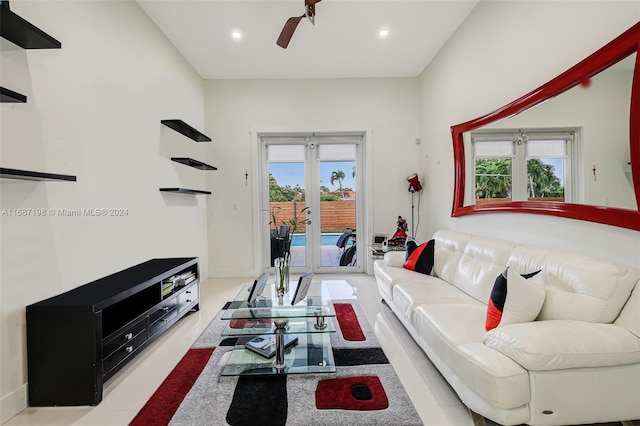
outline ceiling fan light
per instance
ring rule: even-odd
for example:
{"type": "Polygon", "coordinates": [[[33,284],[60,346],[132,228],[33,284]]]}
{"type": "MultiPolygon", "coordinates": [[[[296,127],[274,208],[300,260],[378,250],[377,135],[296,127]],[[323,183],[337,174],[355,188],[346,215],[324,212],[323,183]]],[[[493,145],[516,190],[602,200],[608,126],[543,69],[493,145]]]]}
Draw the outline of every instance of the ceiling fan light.
{"type": "Polygon", "coordinates": [[[240,31],[236,30],[233,30],[231,34],[232,39],[237,40],[243,39],[242,38],[242,33],[240,31]]]}
{"type": "Polygon", "coordinates": [[[378,37],[381,38],[387,38],[389,34],[389,30],[387,29],[382,29],[378,31],[378,37]]]}

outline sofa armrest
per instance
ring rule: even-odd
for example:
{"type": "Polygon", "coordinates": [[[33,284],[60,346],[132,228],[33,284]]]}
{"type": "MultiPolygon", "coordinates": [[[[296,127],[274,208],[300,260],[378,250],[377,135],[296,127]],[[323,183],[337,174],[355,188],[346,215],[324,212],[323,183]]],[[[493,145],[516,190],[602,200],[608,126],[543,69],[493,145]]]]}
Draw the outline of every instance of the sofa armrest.
{"type": "Polygon", "coordinates": [[[403,251],[390,251],[384,254],[384,261],[387,266],[396,267],[403,267],[406,259],[406,253],[403,251]]]}
{"type": "Polygon", "coordinates": [[[640,362],[640,339],[628,330],[615,324],[592,323],[572,320],[550,320],[516,324],[495,328],[485,334],[484,344],[506,355],[528,370],[538,371],[585,367],[599,367],[632,364],[640,362]]]}

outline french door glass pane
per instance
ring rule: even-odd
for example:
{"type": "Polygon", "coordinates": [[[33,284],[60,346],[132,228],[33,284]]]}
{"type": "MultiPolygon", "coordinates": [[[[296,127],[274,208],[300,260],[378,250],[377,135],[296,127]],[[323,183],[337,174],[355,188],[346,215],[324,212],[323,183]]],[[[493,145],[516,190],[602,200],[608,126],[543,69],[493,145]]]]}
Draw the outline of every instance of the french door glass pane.
{"type": "MultiPolygon", "coordinates": [[[[355,239],[356,215],[355,158],[356,152],[355,145],[342,145],[339,150],[335,150],[333,160],[319,161],[320,213],[321,266],[325,267],[348,266],[355,266],[357,261],[355,239]],[[350,156],[352,160],[343,160],[350,156]],[[343,161],[334,160],[341,157],[343,161]]],[[[320,145],[319,157],[322,157],[324,146],[320,145]]],[[[332,158],[328,154],[326,158],[332,158]]]]}
{"type": "MultiPolygon", "coordinates": [[[[273,266],[274,261],[282,252],[282,248],[278,246],[278,242],[275,236],[280,226],[284,224],[289,225],[291,220],[297,218],[301,222],[304,216],[305,200],[305,189],[304,184],[305,178],[304,148],[302,151],[303,157],[302,161],[269,162],[269,193],[271,222],[271,265],[273,266]]],[[[300,223],[294,231],[293,229],[290,266],[295,267],[305,267],[307,263],[306,227],[304,223],[300,223]]],[[[288,150],[280,150],[280,154],[286,154],[288,150]]],[[[295,150],[289,150],[288,154],[295,154],[295,150]]],[[[270,145],[268,151],[272,151],[270,145]]],[[[294,157],[289,155],[289,159],[294,157]]]]}

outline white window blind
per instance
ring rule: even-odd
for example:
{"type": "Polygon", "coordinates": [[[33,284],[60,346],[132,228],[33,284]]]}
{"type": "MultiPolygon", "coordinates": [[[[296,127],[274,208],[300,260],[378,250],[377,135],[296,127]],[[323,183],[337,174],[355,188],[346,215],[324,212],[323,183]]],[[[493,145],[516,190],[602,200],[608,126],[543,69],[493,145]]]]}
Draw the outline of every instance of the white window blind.
{"type": "Polygon", "coordinates": [[[267,145],[267,162],[305,162],[305,157],[306,145],[267,145]]]}
{"type": "Polygon", "coordinates": [[[357,146],[354,144],[321,144],[317,146],[318,150],[318,159],[322,161],[330,160],[341,161],[348,161],[355,160],[357,155],[357,146]]]}
{"type": "Polygon", "coordinates": [[[529,140],[526,145],[526,153],[527,157],[564,157],[567,153],[567,145],[565,140],[529,140]]]}
{"type": "Polygon", "coordinates": [[[510,157],[514,155],[514,145],[513,141],[478,141],[473,143],[474,149],[474,157],[510,157]]]}

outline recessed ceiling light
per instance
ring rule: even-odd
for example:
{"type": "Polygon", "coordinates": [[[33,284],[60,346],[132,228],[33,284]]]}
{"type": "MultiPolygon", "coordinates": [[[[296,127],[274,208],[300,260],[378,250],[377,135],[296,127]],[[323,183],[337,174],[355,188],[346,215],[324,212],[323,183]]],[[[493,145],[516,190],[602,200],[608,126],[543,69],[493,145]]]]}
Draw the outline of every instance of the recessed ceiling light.
{"type": "Polygon", "coordinates": [[[387,29],[380,29],[378,33],[379,38],[384,38],[388,37],[389,33],[389,30],[387,29]]]}
{"type": "Polygon", "coordinates": [[[234,40],[238,40],[242,39],[242,33],[240,31],[236,30],[235,30],[233,31],[232,31],[231,35],[234,40]]]}

